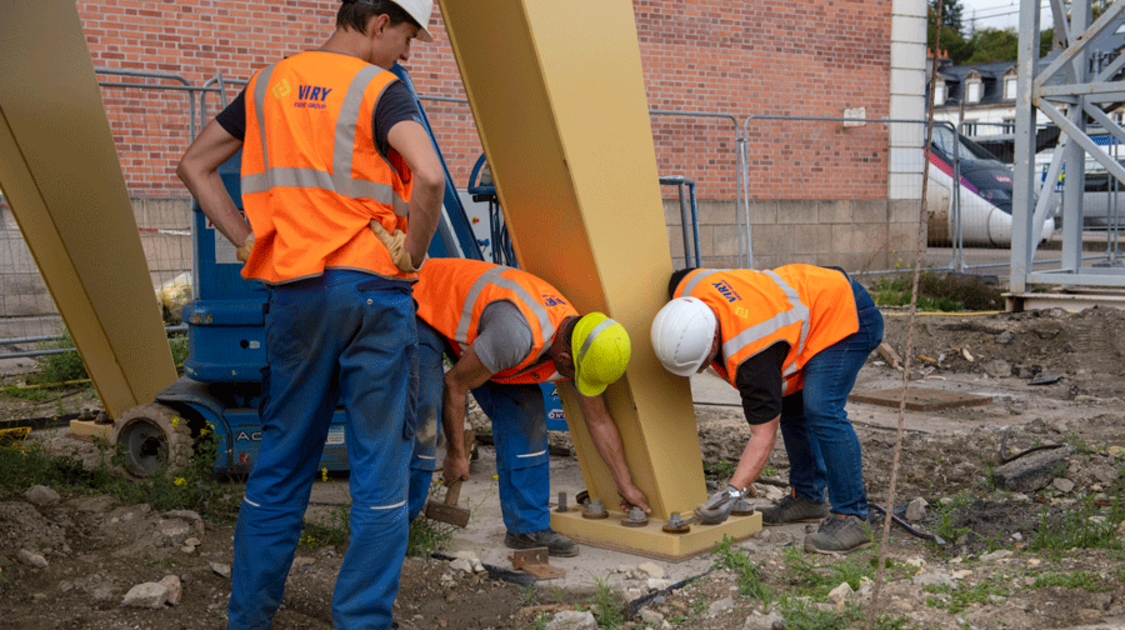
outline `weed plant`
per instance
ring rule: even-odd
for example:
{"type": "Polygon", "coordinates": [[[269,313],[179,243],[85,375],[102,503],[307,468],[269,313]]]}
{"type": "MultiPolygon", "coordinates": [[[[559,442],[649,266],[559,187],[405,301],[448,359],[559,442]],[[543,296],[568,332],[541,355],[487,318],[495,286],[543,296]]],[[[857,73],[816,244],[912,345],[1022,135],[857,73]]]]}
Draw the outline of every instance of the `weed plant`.
{"type": "Polygon", "coordinates": [[[719,569],[730,569],[738,575],[739,585],[739,592],[742,596],[768,604],[773,598],[773,594],[762,581],[761,570],[742,550],[733,547],[734,539],[724,534],[723,540],[712,549],[711,554],[713,561],[712,567],[719,569]]]}
{"type": "MultiPolygon", "coordinates": [[[[927,270],[920,273],[917,305],[920,310],[950,312],[955,312],[968,309],[973,311],[998,310],[1004,306],[1004,300],[998,287],[986,281],[978,275],[938,274],[927,270]]],[[[876,304],[886,306],[903,306],[909,304],[913,279],[912,275],[900,275],[884,277],[872,283],[870,291],[876,304]]]]}
{"type": "MultiPolygon", "coordinates": [[[[409,524],[406,557],[429,557],[450,541],[455,526],[430,519],[423,512],[409,524]]],[[[433,500],[439,493],[440,489],[444,487],[439,478],[435,479],[432,483],[428,493],[427,500],[433,500]]]]}
{"type": "Polygon", "coordinates": [[[346,544],[350,535],[350,505],[334,506],[330,513],[329,522],[324,524],[306,520],[303,525],[302,532],[298,542],[299,546],[312,550],[328,546],[334,546],[346,544]]]}
{"type": "Polygon", "coordinates": [[[597,623],[598,628],[611,630],[620,626],[624,623],[625,617],[622,603],[608,584],[607,579],[593,576],[595,589],[591,604],[593,608],[592,612],[597,623]]]}
{"type": "Polygon", "coordinates": [[[1040,516],[1040,526],[1029,544],[1029,550],[1065,550],[1075,548],[1122,549],[1122,542],[1117,536],[1117,524],[1125,519],[1125,502],[1116,498],[1108,510],[1102,511],[1091,498],[1087,498],[1077,509],[1052,515],[1049,509],[1044,509],[1040,516]]]}

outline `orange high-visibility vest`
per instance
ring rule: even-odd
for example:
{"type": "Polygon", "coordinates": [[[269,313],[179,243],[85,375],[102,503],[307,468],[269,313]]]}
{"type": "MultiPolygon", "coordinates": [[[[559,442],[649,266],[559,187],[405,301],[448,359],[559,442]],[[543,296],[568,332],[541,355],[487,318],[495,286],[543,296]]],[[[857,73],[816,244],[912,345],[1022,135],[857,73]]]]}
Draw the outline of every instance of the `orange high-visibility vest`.
{"type": "Polygon", "coordinates": [[[397,78],[394,74],[353,56],[321,51],[303,52],[257,72],[246,87],[246,131],[241,164],[241,190],[244,209],[255,234],[256,245],[242,270],[242,276],[276,284],[321,274],[326,267],[355,269],[395,278],[413,278],[395,266],[386,248],[370,228],[370,221],[377,219],[390,234],[397,228],[405,232],[412,180],[408,166],[392,148],[389,162],[378,153],[373,138],[373,113],[382,91],[397,78]]]}
{"type": "Polygon", "coordinates": [[[454,258],[434,258],[426,261],[419,272],[419,280],[414,287],[414,297],[418,304],[417,315],[450,341],[452,349],[458,356],[477,339],[480,316],[488,305],[498,300],[507,300],[517,307],[525,317],[531,329],[534,341],[532,351],[519,365],[493,375],[491,381],[507,384],[543,383],[560,378],[546,352],[564,318],[578,314],[560,292],[548,283],[525,271],[482,261],[454,258]]]}
{"type": "Polygon", "coordinates": [[[786,395],[801,390],[803,382],[801,369],[813,355],[859,331],[858,316],[853,292],[847,277],[839,271],[810,265],[795,264],[764,271],[699,269],[688,274],[677,287],[674,297],[691,296],[702,300],[716,312],[721,329],[722,352],[711,365],[734,386],[738,365],[781,340],[789,343],[789,350],[783,365],[786,395]]]}

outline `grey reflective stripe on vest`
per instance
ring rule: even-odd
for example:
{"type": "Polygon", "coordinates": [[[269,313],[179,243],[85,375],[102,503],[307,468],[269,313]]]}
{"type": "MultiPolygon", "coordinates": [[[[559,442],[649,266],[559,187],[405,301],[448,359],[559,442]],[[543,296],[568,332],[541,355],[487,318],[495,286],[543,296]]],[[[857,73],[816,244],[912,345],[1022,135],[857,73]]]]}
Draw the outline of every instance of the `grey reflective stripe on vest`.
{"type": "Polygon", "coordinates": [[[598,335],[603,331],[617,322],[607,319],[596,326],[587,336],[582,345],[578,354],[574,361],[575,366],[580,365],[586,353],[598,335]]]}
{"type": "Polygon", "coordinates": [[[269,78],[275,66],[271,65],[262,71],[256,83],[254,94],[265,172],[243,176],[240,181],[243,194],[264,192],[275,187],[317,188],[332,191],[349,198],[370,198],[380,203],[392,205],[397,216],[406,216],[410,206],[397,197],[393,187],[384,183],[352,178],[354,150],[357,128],[356,124],[366,88],[383,70],[375,66],[367,66],[356,74],[349,86],[337,118],[334,139],[331,173],[309,168],[270,167],[267,149],[264,115],[264,106],[269,78]]]}
{"type": "Polygon", "coordinates": [[[549,346],[554,336],[555,330],[546,308],[520,284],[501,275],[504,271],[514,269],[506,266],[498,266],[482,274],[474,283],[467,295],[455,335],[455,340],[462,344],[467,343],[468,332],[472,322],[472,315],[475,304],[486,286],[490,284],[513,291],[532,310],[539,322],[542,336],[545,342],[538,356],[543,354],[549,346]]]}

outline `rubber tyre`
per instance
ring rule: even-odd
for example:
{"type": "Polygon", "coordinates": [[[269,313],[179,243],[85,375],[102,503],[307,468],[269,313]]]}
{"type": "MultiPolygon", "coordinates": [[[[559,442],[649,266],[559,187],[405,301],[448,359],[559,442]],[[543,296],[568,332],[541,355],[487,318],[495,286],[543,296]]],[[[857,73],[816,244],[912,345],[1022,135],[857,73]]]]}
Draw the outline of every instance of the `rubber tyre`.
{"type": "Polygon", "coordinates": [[[158,403],[148,403],[129,409],[116,420],[111,439],[111,446],[118,448],[123,456],[123,470],[129,477],[143,478],[158,474],[175,474],[188,468],[193,454],[191,432],[188,421],[172,408],[158,403]]]}

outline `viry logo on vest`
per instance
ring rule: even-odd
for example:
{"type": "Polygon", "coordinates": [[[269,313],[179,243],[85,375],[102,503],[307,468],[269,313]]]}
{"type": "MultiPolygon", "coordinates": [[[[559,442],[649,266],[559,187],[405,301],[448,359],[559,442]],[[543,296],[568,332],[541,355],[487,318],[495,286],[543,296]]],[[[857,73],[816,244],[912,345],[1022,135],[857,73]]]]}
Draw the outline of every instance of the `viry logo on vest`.
{"type": "Polygon", "coordinates": [[[307,85],[298,85],[298,101],[294,103],[294,107],[302,108],[325,109],[326,105],[323,103],[332,89],[323,87],[307,85]]]}
{"type": "Polygon", "coordinates": [[[542,297],[546,306],[554,306],[567,305],[566,301],[556,295],[550,294],[543,294],[542,297]]]}
{"type": "Polygon", "coordinates": [[[712,284],[721,295],[730,303],[742,300],[741,296],[736,292],[733,289],[726,281],[720,281],[712,284]]]}

